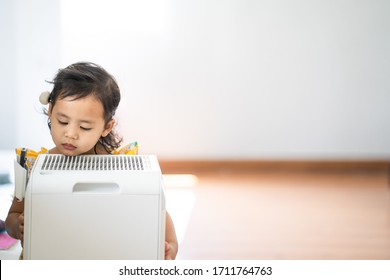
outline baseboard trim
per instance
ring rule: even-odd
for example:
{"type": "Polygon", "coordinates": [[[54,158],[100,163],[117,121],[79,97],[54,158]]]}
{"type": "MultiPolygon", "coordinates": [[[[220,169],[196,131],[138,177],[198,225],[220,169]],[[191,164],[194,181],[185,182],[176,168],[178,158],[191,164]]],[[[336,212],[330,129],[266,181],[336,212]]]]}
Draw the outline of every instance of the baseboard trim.
{"type": "Polygon", "coordinates": [[[163,173],[181,173],[214,172],[222,171],[231,172],[255,172],[278,171],[290,171],[333,172],[383,172],[387,173],[389,170],[389,161],[383,160],[236,160],[194,160],[176,160],[160,160],[159,162],[163,173]]]}

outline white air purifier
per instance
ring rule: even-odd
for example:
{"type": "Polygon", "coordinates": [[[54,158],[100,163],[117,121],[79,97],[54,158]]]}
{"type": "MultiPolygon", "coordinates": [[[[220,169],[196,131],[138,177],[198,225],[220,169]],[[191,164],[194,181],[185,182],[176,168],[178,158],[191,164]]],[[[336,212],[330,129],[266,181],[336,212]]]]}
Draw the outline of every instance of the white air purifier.
{"type": "Polygon", "coordinates": [[[165,224],[166,216],[164,191],[161,171],[156,157],[149,155],[132,156],[128,155],[91,155],[71,157],[60,155],[50,155],[46,154],[38,157],[31,172],[25,195],[24,259],[59,259],[63,260],[74,259],[88,259],[93,260],[100,259],[131,260],[164,259],[165,239],[165,224]]]}

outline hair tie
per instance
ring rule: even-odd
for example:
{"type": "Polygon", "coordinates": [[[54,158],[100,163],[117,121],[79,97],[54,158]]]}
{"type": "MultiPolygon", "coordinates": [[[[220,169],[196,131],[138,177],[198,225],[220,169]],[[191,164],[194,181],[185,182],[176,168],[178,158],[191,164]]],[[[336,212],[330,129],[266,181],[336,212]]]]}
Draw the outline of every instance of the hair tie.
{"type": "Polygon", "coordinates": [[[50,93],[49,91],[45,91],[41,93],[39,99],[39,100],[42,105],[46,105],[49,104],[50,93]]]}

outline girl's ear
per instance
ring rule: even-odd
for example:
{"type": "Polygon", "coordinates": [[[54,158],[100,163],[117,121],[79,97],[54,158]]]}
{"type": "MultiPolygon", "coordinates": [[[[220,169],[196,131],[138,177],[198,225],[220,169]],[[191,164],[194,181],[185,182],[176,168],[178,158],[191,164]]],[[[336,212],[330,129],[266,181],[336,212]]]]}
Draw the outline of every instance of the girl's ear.
{"type": "Polygon", "coordinates": [[[102,133],[102,137],[106,137],[111,131],[114,127],[116,122],[115,119],[111,119],[106,125],[104,131],[102,133]]]}

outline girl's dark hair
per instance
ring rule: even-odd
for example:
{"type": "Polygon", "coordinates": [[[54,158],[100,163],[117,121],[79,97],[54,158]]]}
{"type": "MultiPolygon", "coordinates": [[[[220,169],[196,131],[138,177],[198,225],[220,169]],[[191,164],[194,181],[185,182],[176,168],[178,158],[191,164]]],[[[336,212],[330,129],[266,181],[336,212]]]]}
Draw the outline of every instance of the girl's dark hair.
{"type": "MultiPolygon", "coordinates": [[[[75,100],[83,98],[89,95],[93,95],[102,103],[104,110],[104,117],[106,125],[113,118],[121,98],[119,88],[116,81],[113,76],[108,73],[105,69],[96,64],[88,62],[79,62],[59,70],[53,81],[51,82],[54,86],[52,92],[50,93],[49,100],[53,108],[57,100],[71,97],[75,100]]],[[[113,129],[106,137],[101,137],[98,142],[109,152],[119,147],[123,139],[113,129]]],[[[49,119],[48,121],[49,128],[51,127],[49,119]]]]}

